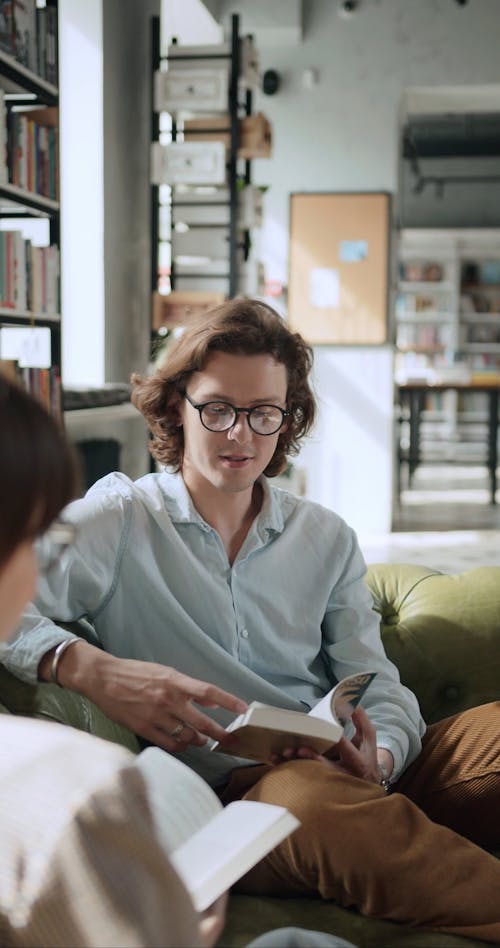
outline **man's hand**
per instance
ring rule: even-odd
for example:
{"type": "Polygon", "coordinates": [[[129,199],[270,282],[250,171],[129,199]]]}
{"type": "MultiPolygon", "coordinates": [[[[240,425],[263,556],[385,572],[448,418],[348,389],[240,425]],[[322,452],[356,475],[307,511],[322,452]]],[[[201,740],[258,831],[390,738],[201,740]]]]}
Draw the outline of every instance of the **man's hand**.
{"type": "Polygon", "coordinates": [[[395,764],[389,751],[377,747],[376,740],[376,730],[363,708],[358,706],[352,716],[352,722],[355,728],[355,732],[352,741],[343,736],[335,747],[336,760],[332,760],[307,747],[284,750],[282,756],[273,760],[275,764],[286,760],[297,759],[311,759],[323,761],[326,765],[373,783],[380,784],[380,773],[378,769],[378,762],[383,763],[390,775],[395,764]]]}
{"type": "MultiPolygon", "coordinates": [[[[156,663],[114,657],[82,640],[77,645],[64,652],[58,666],[58,683],[88,697],[111,719],[126,726],[142,737],[170,752],[182,752],[189,744],[204,745],[209,737],[219,740],[229,737],[224,729],[196,707],[193,702],[204,707],[220,707],[239,714],[246,710],[246,703],[229,693],[213,685],[187,676],[169,667],[156,663]]],[[[44,656],[39,668],[39,677],[49,681],[52,651],[44,656]]]]}

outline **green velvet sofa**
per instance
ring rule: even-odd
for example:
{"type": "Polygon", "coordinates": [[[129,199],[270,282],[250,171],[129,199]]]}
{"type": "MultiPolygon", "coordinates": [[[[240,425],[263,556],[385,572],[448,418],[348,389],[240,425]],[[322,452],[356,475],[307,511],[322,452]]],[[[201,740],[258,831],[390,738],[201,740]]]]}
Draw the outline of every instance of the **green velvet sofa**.
{"type": "MultiPolygon", "coordinates": [[[[381,631],[387,654],[400,670],[402,681],[417,694],[425,719],[430,723],[469,707],[500,699],[500,567],[483,567],[449,576],[420,566],[382,564],[369,567],[367,581],[373,595],[375,608],[381,617],[381,631]]],[[[485,945],[481,942],[366,918],[333,903],[309,898],[295,899],[259,898],[235,894],[231,896],[226,927],[219,946],[243,946],[263,931],[292,925],[331,932],[351,941],[360,948],[397,948],[442,948],[446,946],[485,945]]],[[[111,722],[89,701],[55,686],[44,684],[34,687],[18,681],[0,668],[0,710],[8,713],[23,714],[60,721],[138,750],[136,737],[124,728],[111,722]]]]}

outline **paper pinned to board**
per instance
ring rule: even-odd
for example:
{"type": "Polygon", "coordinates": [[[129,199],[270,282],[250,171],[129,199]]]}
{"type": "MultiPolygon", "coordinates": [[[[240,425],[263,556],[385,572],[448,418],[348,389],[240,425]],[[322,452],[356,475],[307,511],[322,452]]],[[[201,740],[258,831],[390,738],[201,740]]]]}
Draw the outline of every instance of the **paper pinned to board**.
{"type": "Polygon", "coordinates": [[[340,298],[340,283],[338,270],[333,268],[322,268],[313,268],[310,273],[310,299],[311,305],[317,308],[335,308],[339,306],[340,298]]]}
{"type": "Polygon", "coordinates": [[[340,261],[349,263],[362,262],[368,258],[368,241],[364,240],[341,240],[339,246],[339,257],[340,261]]]}

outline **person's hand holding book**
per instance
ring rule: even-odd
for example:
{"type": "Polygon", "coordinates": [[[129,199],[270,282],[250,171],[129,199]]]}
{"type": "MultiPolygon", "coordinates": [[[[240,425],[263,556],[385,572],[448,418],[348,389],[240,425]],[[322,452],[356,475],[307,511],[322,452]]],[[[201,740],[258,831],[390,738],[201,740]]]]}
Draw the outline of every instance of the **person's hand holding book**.
{"type": "Polygon", "coordinates": [[[283,750],[282,754],[273,756],[273,763],[278,764],[285,761],[295,759],[311,759],[323,761],[326,765],[373,783],[381,784],[381,776],[379,765],[382,763],[389,777],[393,769],[394,763],[391,753],[383,748],[377,748],[376,737],[376,730],[363,708],[359,706],[353,711],[351,719],[355,732],[351,740],[343,735],[333,749],[332,757],[328,754],[320,754],[311,748],[306,746],[298,748],[287,748],[283,750]]]}

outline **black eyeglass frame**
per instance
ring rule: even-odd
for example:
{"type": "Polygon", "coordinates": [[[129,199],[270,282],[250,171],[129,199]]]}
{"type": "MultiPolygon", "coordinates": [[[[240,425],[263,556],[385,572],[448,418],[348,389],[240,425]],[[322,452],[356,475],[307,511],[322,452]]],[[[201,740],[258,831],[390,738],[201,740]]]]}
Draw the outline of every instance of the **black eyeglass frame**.
{"type": "Polygon", "coordinates": [[[290,411],[273,404],[267,404],[257,405],[250,408],[237,407],[226,401],[218,399],[212,399],[204,403],[195,403],[185,389],[182,394],[193,408],[199,412],[200,421],[204,428],[212,433],[223,433],[229,431],[237,424],[238,418],[241,413],[246,413],[248,424],[252,431],[260,436],[266,437],[277,433],[281,428],[286,418],[291,416],[290,411]],[[211,404],[216,405],[225,405],[234,412],[234,420],[224,428],[219,428],[215,429],[208,427],[203,420],[202,413],[205,408],[211,404]],[[273,431],[265,432],[260,432],[253,427],[251,418],[252,414],[264,408],[271,408],[279,412],[282,417],[280,423],[273,431]]]}

